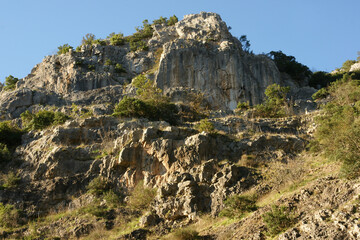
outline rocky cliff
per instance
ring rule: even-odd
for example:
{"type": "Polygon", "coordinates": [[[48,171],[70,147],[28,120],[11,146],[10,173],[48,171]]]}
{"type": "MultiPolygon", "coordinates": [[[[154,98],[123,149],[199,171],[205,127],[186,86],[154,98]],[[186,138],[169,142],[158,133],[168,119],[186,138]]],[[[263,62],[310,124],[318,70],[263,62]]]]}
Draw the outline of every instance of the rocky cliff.
{"type": "Polygon", "coordinates": [[[42,104],[64,106],[72,104],[115,103],[125,94],[129,94],[122,87],[138,74],[147,73],[165,93],[177,100],[176,96],[181,95],[185,99],[184,93],[191,89],[204,93],[206,99],[211,107],[217,109],[235,109],[238,101],[248,101],[252,104],[258,104],[263,100],[266,87],[273,83],[282,83],[282,78],[276,66],[272,60],[265,56],[250,54],[242,50],[241,42],[229,33],[227,26],[216,13],[204,13],[188,15],[171,27],[165,24],[153,25],[153,35],[147,41],[148,51],[130,51],[129,43],[122,46],[83,45],[79,51],[71,51],[66,54],[47,56],[42,62],[35,66],[29,75],[19,81],[15,90],[11,92],[1,92],[0,97],[0,110],[6,118],[18,117],[21,113],[35,105],[42,104]],[[121,72],[115,69],[115,64],[122,64],[121,72]],[[105,62],[110,60],[114,65],[109,65],[105,62]]]}
{"type": "Polygon", "coordinates": [[[284,118],[253,118],[252,112],[216,111],[234,109],[239,101],[248,101],[254,105],[263,101],[265,88],[273,83],[291,85],[294,102],[313,92],[309,87],[300,88],[298,82],[278,70],[274,62],[268,57],[243,51],[241,43],[229,33],[228,28],[219,15],[212,13],[189,14],[174,25],[152,24],[152,35],[145,39],[148,49],[133,51],[128,41],[119,46],[108,44],[83,44],[78,50],[47,57],[33,69],[29,75],[17,83],[15,89],[0,92],[0,120],[11,120],[0,122],[0,239],[193,239],[198,233],[201,239],[265,239],[272,236],[281,239],[357,239],[360,235],[358,224],[359,206],[359,179],[345,180],[339,177],[339,164],[311,154],[305,150],[317,126],[314,120],[318,112],[294,115],[284,118]],[[125,96],[136,96],[137,89],[130,82],[140,74],[144,74],[174,102],[179,113],[174,123],[152,119],[112,115],[115,104],[125,96]],[[274,234],[264,216],[273,210],[273,205],[281,206],[276,214],[287,223],[274,234]],[[57,115],[57,119],[46,126],[46,122],[53,112],[67,115],[57,115]],[[195,109],[192,93],[203,95],[195,109]],[[48,110],[35,121],[36,113],[44,109],[48,110]],[[188,117],[193,109],[199,111],[196,117],[188,117]],[[27,110],[24,118],[18,117],[27,110]]]}

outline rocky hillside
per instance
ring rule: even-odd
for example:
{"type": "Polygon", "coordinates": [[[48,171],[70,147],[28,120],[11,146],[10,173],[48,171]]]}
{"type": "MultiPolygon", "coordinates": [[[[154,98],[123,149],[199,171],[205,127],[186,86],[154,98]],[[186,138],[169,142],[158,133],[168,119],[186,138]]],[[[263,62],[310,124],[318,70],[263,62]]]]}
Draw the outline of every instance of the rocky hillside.
{"type": "Polygon", "coordinates": [[[261,103],[264,98],[264,92],[267,86],[274,83],[291,85],[294,92],[299,91],[298,84],[287,76],[281,74],[274,63],[269,57],[251,54],[242,50],[241,42],[230,34],[226,25],[216,13],[204,13],[188,15],[182,20],[173,25],[159,24],[152,25],[150,35],[142,41],[146,46],[146,51],[132,51],[132,45],[126,42],[115,45],[105,42],[95,42],[90,45],[82,44],[75,52],[71,49],[67,53],[45,57],[43,61],[34,67],[29,75],[17,82],[15,91],[0,93],[0,111],[5,119],[10,119],[18,117],[27,109],[31,110],[37,105],[69,106],[73,103],[80,105],[109,104],[117,103],[125,95],[132,95],[132,90],[124,87],[132,78],[140,74],[145,73],[155,81],[156,85],[175,101],[186,101],[188,93],[192,91],[203,93],[208,104],[214,109],[235,109],[238,102],[243,101],[249,101],[251,105],[261,103]]]}
{"type": "MultiPolygon", "coordinates": [[[[356,177],[348,180],[340,176],[340,161],[330,161],[319,152],[313,154],[309,153],[309,143],[318,138],[319,120],[314,120],[319,113],[310,97],[316,90],[308,86],[309,78],[293,79],[291,75],[281,71],[269,56],[254,54],[243,50],[241,42],[230,34],[226,25],[216,13],[203,13],[186,16],[179,22],[161,19],[151,24],[147,22],[132,36],[113,35],[107,39],[85,42],[74,51],[71,47],[64,53],[47,57],[33,69],[29,75],[0,92],[0,162],[1,166],[0,191],[0,238],[9,239],[265,239],[275,237],[279,239],[356,239],[360,236],[358,225],[360,182],[356,177]],[[263,118],[269,113],[284,118],[263,118]]],[[[336,102],[335,91],[347,94],[348,89],[357,90],[357,84],[349,87],[329,89],[323,94],[327,98],[317,103],[336,102]]],[[[325,142],[321,138],[316,146],[320,146],[325,142]]],[[[357,101],[357,92],[350,94],[357,101]]]]}

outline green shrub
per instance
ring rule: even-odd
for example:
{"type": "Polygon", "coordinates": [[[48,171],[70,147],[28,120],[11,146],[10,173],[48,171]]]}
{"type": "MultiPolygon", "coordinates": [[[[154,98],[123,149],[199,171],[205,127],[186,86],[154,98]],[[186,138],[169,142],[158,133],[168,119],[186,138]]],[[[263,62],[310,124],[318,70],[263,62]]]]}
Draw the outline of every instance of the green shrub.
{"type": "Polygon", "coordinates": [[[161,90],[159,88],[155,87],[152,81],[145,77],[145,75],[139,75],[133,79],[132,84],[134,86],[137,88],[137,98],[125,97],[115,106],[114,112],[113,116],[132,117],[143,117],[153,121],[162,120],[169,122],[171,124],[177,124],[177,109],[175,105],[169,101],[169,99],[161,94],[161,90]]]}
{"type": "Polygon", "coordinates": [[[109,66],[113,65],[113,62],[109,59],[107,59],[104,64],[105,66],[109,66]]]}
{"type": "Polygon", "coordinates": [[[165,98],[161,100],[156,99],[152,99],[146,100],[147,105],[148,104],[150,111],[149,120],[155,120],[153,121],[161,120],[165,121],[173,125],[176,125],[178,121],[177,113],[177,109],[176,105],[170,102],[165,98]]]}
{"type": "Polygon", "coordinates": [[[313,73],[309,81],[309,86],[316,88],[323,88],[328,86],[331,82],[336,81],[337,78],[339,78],[339,76],[335,74],[331,74],[323,71],[319,71],[313,73]]]}
{"type": "Polygon", "coordinates": [[[148,119],[152,121],[156,121],[161,120],[166,121],[172,124],[176,124],[177,120],[176,115],[177,110],[175,105],[171,103],[167,102],[158,102],[151,100],[142,101],[141,99],[128,97],[125,96],[115,107],[113,115],[123,117],[137,117],[135,118],[143,117],[148,119]]]}
{"type": "Polygon", "coordinates": [[[11,154],[6,144],[0,143],[0,163],[5,162],[7,162],[11,160],[11,154]]]}
{"type": "Polygon", "coordinates": [[[250,47],[251,45],[249,40],[248,40],[246,35],[242,35],[239,39],[240,42],[242,47],[243,51],[247,53],[250,53],[250,47]]]}
{"type": "Polygon", "coordinates": [[[108,191],[103,194],[103,198],[106,202],[106,204],[110,207],[115,207],[119,205],[120,203],[121,205],[121,199],[118,194],[117,195],[114,191],[110,190],[108,191]]]}
{"type": "Polygon", "coordinates": [[[169,98],[164,97],[162,94],[162,90],[156,87],[153,81],[147,78],[144,74],[140,74],[133,79],[131,84],[138,89],[137,90],[136,92],[139,97],[140,98],[145,101],[149,100],[153,100],[156,102],[167,102],[169,98]]]}
{"type": "Polygon", "coordinates": [[[16,84],[19,80],[19,79],[12,76],[12,75],[8,75],[10,76],[6,77],[5,82],[5,87],[4,85],[3,90],[8,91],[14,90],[16,88],[16,84]]]}
{"type": "Polygon", "coordinates": [[[16,227],[19,225],[20,215],[20,211],[16,209],[13,205],[8,204],[4,205],[3,203],[0,203],[0,226],[2,227],[11,228],[16,227]]]}
{"type": "Polygon", "coordinates": [[[195,127],[198,131],[203,132],[203,131],[209,133],[210,133],[210,134],[215,132],[215,128],[213,123],[211,122],[206,118],[207,119],[203,119],[199,121],[201,122],[195,127]]]}
{"type": "Polygon", "coordinates": [[[3,185],[1,185],[5,188],[13,188],[17,187],[20,182],[21,178],[16,174],[13,172],[9,172],[8,174],[3,176],[3,185]]]}
{"type": "Polygon", "coordinates": [[[137,33],[136,37],[139,38],[144,39],[152,37],[153,33],[153,29],[149,23],[147,19],[146,19],[142,22],[144,26],[136,28],[137,33]]]}
{"type": "Polygon", "coordinates": [[[9,149],[14,148],[19,145],[21,144],[21,138],[24,132],[16,126],[14,125],[9,121],[2,121],[4,122],[0,122],[0,143],[5,144],[9,149]]]}
{"type": "Polygon", "coordinates": [[[71,50],[69,49],[73,50],[73,47],[68,44],[64,44],[64,45],[58,47],[58,51],[57,53],[58,55],[65,54],[71,50]]]}
{"type": "Polygon", "coordinates": [[[254,115],[258,117],[272,117],[274,118],[279,117],[283,117],[287,115],[288,102],[286,100],[286,96],[289,91],[290,91],[290,87],[281,87],[280,85],[276,84],[271,84],[273,85],[269,85],[265,91],[266,99],[264,103],[263,104],[257,105],[254,107],[255,111],[254,110],[254,115]]]}
{"type": "Polygon", "coordinates": [[[341,70],[345,72],[349,72],[351,67],[351,66],[357,62],[356,60],[348,60],[344,62],[342,66],[341,70]]]}
{"type": "Polygon", "coordinates": [[[144,51],[148,50],[148,46],[146,44],[143,40],[150,38],[153,34],[153,30],[151,26],[148,21],[149,20],[145,20],[143,21],[143,25],[142,27],[138,27],[137,26],[136,31],[138,31],[131,36],[126,37],[126,39],[130,44],[130,49],[131,51],[135,51],[139,50],[144,51]]]}
{"type": "Polygon", "coordinates": [[[139,75],[132,79],[132,80],[131,84],[138,89],[137,92],[138,95],[140,95],[142,90],[143,89],[147,87],[146,83],[147,84],[152,85],[150,81],[151,80],[147,78],[144,74],[141,74],[139,75]]]}
{"type": "Polygon", "coordinates": [[[35,114],[30,113],[28,110],[21,114],[21,116],[22,122],[25,129],[28,130],[40,130],[52,125],[57,125],[65,123],[65,121],[70,118],[66,115],[60,112],[56,112],[45,110],[41,110],[35,114]]]}
{"type": "Polygon", "coordinates": [[[280,51],[271,51],[269,54],[273,59],[280,72],[284,72],[290,75],[292,79],[293,79],[299,82],[304,79],[310,77],[311,77],[312,73],[307,66],[297,62],[294,56],[288,56],[280,51]]]}
{"type": "Polygon", "coordinates": [[[313,100],[317,100],[326,98],[329,94],[328,89],[326,88],[322,88],[320,89],[312,95],[313,100]]]}
{"type": "Polygon", "coordinates": [[[115,116],[128,117],[144,117],[148,116],[149,108],[149,106],[143,101],[139,99],[128,97],[126,96],[115,106],[114,113],[115,116]]]}
{"type": "Polygon", "coordinates": [[[153,24],[166,24],[167,23],[167,19],[165,16],[165,18],[161,16],[159,17],[161,18],[154,20],[153,19],[153,24]]]}
{"type": "Polygon", "coordinates": [[[125,39],[122,33],[120,33],[116,34],[114,33],[109,36],[110,44],[116,46],[120,46],[125,44],[125,39]]]}
{"type": "Polygon", "coordinates": [[[132,51],[136,51],[138,50],[143,51],[147,51],[148,49],[148,48],[147,44],[143,41],[142,40],[138,41],[130,40],[130,50],[132,51]]]}
{"type": "Polygon", "coordinates": [[[158,24],[165,24],[169,26],[174,25],[178,22],[178,18],[174,15],[170,17],[168,21],[166,17],[159,16],[161,17],[158,19],[153,20],[153,23],[151,23],[155,25],[158,24]]]}
{"type": "Polygon", "coordinates": [[[280,106],[284,104],[286,97],[287,93],[290,91],[290,87],[281,87],[280,85],[276,84],[272,84],[267,87],[265,91],[265,94],[267,98],[266,102],[270,105],[280,106]]]}
{"type": "Polygon", "coordinates": [[[117,63],[115,66],[115,71],[118,73],[126,73],[126,71],[121,64],[117,63]]]}
{"type": "Polygon", "coordinates": [[[106,46],[107,44],[108,43],[104,40],[100,39],[97,39],[93,41],[93,44],[101,45],[102,46],[106,46]]]}
{"type": "Polygon", "coordinates": [[[12,124],[8,121],[3,121],[5,122],[0,122],[0,163],[7,162],[11,160],[11,153],[17,146],[21,144],[21,138],[24,132],[16,126],[12,124]]]}
{"type": "Polygon", "coordinates": [[[255,203],[256,202],[254,196],[248,196],[242,195],[244,196],[238,195],[233,195],[224,202],[225,206],[225,208],[220,212],[220,216],[225,216],[231,218],[235,218],[235,217],[239,218],[243,217],[246,213],[254,211],[258,208],[257,207],[255,203]]]}
{"type": "Polygon", "coordinates": [[[167,25],[170,26],[174,25],[178,22],[178,18],[174,15],[172,16],[171,16],[167,22],[167,25]]]}
{"type": "Polygon", "coordinates": [[[103,195],[105,192],[109,190],[109,185],[108,181],[104,178],[100,176],[95,178],[91,181],[90,182],[88,186],[87,185],[88,192],[97,196],[103,195]]]}
{"type": "Polygon", "coordinates": [[[101,206],[93,204],[79,209],[79,213],[82,214],[89,214],[94,216],[98,218],[106,218],[107,214],[108,214],[108,210],[106,206],[101,206]]]}
{"type": "Polygon", "coordinates": [[[90,33],[86,34],[83,38],[81,43],[83,44],[81,45],[90,45],[94,44],[94,42],[96,38],[94,34],[90,33]]]}
{"type": "Polygon", "coordinates": [[[186,228],[180,228],[175,230],[175,231],[172,235],[173,238],[171,239],[178,240],[195,240],[199,238],[199,233],[195,230],[188,227],[186,228]]]}
{"type": "Polygon", "coordinates": [[[144,210],[148,209],[156,194],[156,189],[145,187],[142,181],[140,181],[135,187],[131,193],[129,198],[128,205],[132,208],[138,210],[144,210]]]}
{"type": "Polygon", "coordinates": [[[360,81],[351,80],[349,76],[348,80],[345,79],[332,83],[329,88],[329,92],[331,101],[322,108],[323,114],[319,115],[316,120],[318,126],[314,135],[316,140],[312,144],[311,149],[314,151],[320,151],[325,154],[325,156],[333,160],[341,161],[342,163],[341,173],[348,178],[355,178],[360,176],[360,153],[359,149],[360,143],[360,81]]]}
{"type": "Polygon", "coordinates": [[[295,222],[295,220],[290,211],[286,206],[281,206],[273,205],[271,210],[263,215],[262,216],[263,220],[266,225],[268,232],[271,236],[274,236],[278,234],[292,226],[295,222]]]}
{"type": "Polygon", "coordinates": [[[239,102],[237,105],[237,109],[242,110],[240,111],[247,110],[251,107],[250,106],[249,102],[239,102]]]}
{"type": "Polygon", "coordinates": [[[63,113],[59,112],[55,112],[54,115],[54,119],[52,124],[55,125],[60,125],[66,122],[66,120],[70,119],[70,117],[63,113]]]}

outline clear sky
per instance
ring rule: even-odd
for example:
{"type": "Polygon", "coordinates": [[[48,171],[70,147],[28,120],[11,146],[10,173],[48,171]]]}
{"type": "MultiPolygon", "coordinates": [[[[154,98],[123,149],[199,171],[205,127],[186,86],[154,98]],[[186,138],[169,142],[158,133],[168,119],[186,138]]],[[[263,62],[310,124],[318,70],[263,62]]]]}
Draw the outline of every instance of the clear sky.
{"type": "Polygon", "coordinates": [[[137,0],[133,1],[115,0],[0,0],[0,81],[10,74],[19,78],[25,77],[37,63],[40,63],[45,56],[56,53],[58,46],[67,43],[74,47],[80,45],[82,37],[88,33],[93,33],[99,38],[105,38],[110,32],[121,32],[128,36],[135,32],[135,27],[141,25],[144,19],[151,21],[161,16],[168,17],[174,14],[181,20],[184,15],[203,11],[214,12],[218,13],[227,24],[232,27],[231,33],[235,36],[247,35],[254,53],[264,53],[281,50],[286,54],[295,56],[298,61],[306,65],[313,71],[331,71],[341,66],[345,60],[357,58],[357,53],[360,49],[360,31],[359,18],[360,0],[189,0],[174,1],[164,0],[137,0]]]}

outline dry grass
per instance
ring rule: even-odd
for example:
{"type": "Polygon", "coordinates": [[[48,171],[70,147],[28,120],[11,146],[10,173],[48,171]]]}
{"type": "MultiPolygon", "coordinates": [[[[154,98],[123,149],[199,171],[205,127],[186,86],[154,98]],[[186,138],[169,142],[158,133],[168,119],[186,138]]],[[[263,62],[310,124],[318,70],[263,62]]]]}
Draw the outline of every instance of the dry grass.
{"type": "Polygon", "coordinates": [[[327,160],[321,156],[314,156],[308,153],[303,153],[294,159],[290,160],[286,163],[274,162],[268,165],[268,169],[266,169],[265,174],[264,183],[268,184],[272,190],[272,191],[260,197],[257,203],[258,206],[265,206],[274,202],[281,197],[289,195],[300,188],[307,185],[317,179],[338,173],[341,166],[340,163],[327,160]]]}
{"type": "Polygon", "coordinates": [[[257,160],[257,156],[253,154],[243,154],[241,157],[241,158],[237,163],[238,166],[243,166],[253,168],[255,168],[259,166],[259,162],[257,160]]]}
{"type": "Polygon", "coordinates": [[[80,239],[87,240],[91,240],[95,239],[97,240],[101,240],[116,239],[114,238],[116,237],[112,236],[112,232],[105,229],[103,225],[104,224],[97,224],[91,232],[90,234],[84,237],[78,238],[80,239]]]}
{"type": "Polygon", "coordinates": [[[198,239],[199,233],[193,226],[187,226],[189,227],[179,228],[177,229],[168,235],[162,238],[162,239],[167,240],[191,240],[198,239]]]}

